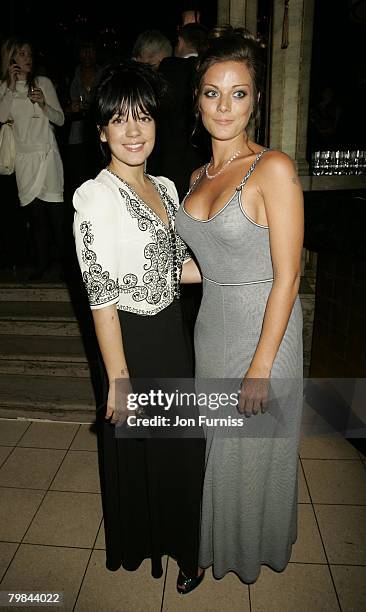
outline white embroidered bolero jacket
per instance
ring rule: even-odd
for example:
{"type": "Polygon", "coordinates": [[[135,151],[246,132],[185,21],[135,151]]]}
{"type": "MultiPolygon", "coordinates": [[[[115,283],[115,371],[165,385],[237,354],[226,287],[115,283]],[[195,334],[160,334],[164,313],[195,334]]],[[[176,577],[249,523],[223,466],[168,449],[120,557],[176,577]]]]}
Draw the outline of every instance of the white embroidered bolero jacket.
{"type": "Polygon", "coordinates": [[[174,224],[175,213],[179,204],[178,196],[174,183],[165,177],[156,177],[148,176],[156,188],[166,209],[169,222],[169,227],[159,217],[132,189],[128,184],[108,170],[104,168],[94,180],[88,180],[76,190],[73,200],[75,210],[74,221],[74,235],[78,260],[91,309],[101,308],[115,303],[119,309],[143,315],[154,315],[169,305],[175,298],[179,298],[179,286],[183,262],[191,258],[186,245],[175,231],[174,224]]]}

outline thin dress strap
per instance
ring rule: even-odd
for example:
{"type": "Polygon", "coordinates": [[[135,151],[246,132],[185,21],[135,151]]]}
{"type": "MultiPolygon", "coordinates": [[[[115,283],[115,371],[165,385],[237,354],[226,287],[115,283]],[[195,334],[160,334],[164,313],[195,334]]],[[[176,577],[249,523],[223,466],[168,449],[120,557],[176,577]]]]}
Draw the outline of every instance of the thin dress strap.
{"type": "Polygon", "coordinates": [[[204,165],[201,169],[194,181],[190,187],[186,195],[185,196],[183,201],[185,201],[190,194],[194,189],[205,171],[206,167],[210,162],[209,163],[204,165]]]}
{"type": "Polygon", "coordinates": [[[264,153],[268,151],[270,149],[264,148],[263,150],[258,153],[255,159],[251,165],[249,169],[239,185],[236,188],[237,191],[240,191],[247,181],[253,172],[258,162],[264,153]]]}

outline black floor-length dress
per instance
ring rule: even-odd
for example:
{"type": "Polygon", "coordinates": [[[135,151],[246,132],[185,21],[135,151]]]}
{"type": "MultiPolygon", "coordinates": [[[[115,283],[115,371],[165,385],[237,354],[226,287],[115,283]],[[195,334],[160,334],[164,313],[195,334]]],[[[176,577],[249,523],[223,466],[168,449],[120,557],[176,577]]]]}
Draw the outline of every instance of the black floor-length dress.
{"type": "MultiPolygon", "coordinates": [[[[115,426],[104,419],[105,406],[108,390],[106,374],[103,367],[103,399],[99,414],[99,459],[106,544],[106,565],[108,569],[114,571],[122,567],[128,570],[136,570],[144,559],[151,558],[151,575],[158,579],[162,574],[162,556],[168,554],[177,560],[178,564],[187,576],[197,576],[201,501],[205,447],[204,438],[120,438],[115,436],[115,426]]],[[[176,299],[172,304],[154,316],[145,316],[118,310],[126,359],[131,379],[138,378],[192,378],[191,354],[184,331],[180,303],[176,299]]]]}

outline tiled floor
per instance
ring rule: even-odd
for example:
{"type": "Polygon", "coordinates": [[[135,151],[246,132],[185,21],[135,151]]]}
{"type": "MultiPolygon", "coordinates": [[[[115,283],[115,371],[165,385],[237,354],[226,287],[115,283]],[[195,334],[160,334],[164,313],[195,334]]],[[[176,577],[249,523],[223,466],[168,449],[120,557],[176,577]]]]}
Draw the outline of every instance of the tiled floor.
{"type": "MultiPolygon", "coordinates": [[[[172,559],[165,559],[165,575],[159,580],[151,579],[148,560],[135,572],[123,571],[111,572],[105,569],[104,538],[96,452],[96,437],[88,425],[10,420],[0,420],[0,590],[45,591],[63,591],[64,605],[57,608],[71,612],[177,612],[185,610],[195,612],[336,612],[363,612],[366,607],[366,467],[363,456],[345,440],[332,438],[303,438],[300,449],[299,533],[289,565],[281,575],[264,567],[258,581],[248,588],[232,573],[219,581],[214,579],[208,570],[200,589],[183,598],[175,590],[177,567],[172,559]]],[[[34,611],[48,608],[31,607],[34,611]]]]}

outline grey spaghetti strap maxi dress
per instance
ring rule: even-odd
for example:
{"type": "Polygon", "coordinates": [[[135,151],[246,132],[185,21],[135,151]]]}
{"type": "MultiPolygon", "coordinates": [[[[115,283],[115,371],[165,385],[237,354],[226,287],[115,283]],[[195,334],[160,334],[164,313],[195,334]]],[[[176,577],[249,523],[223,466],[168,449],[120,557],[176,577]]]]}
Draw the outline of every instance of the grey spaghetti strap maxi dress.
{"type": "MultiPolygon", "coordinates": [[[[206,466],[203,493],[201,526],[200,565],[205,568],[211,566],[215,577],[220,578],[230,571],[235,572],[244,583],[253,583],[258,577],[262,563],[279,572],[286,567],[291,555],[291,548],[297,537],[297,472],[299,435],[302,407],[302,310],[298,296],[271,371],[272,399],[277,397],[277,414],[254,415],[247,419],[240,433],[223,435],[219,427],[206,427],[206,466]]],[[[268,228],[252,221],[245,212],[245,185],[265,150],[258,155],[232,197],[216,215],[205,221],[195,219],[185,210],[183,202],[176,216],[176,229],[196,256],[203,276],[203,297],[195,328],[196,379],[241,379],[248,369],[260,336],[266,305],[272,286],[273,275],[268,228]]],[[[187,194],[191,193],[202,176],[202,172],[187,194]]],[[[240,416],[235,406],[236,417],[240,416]]]]}

